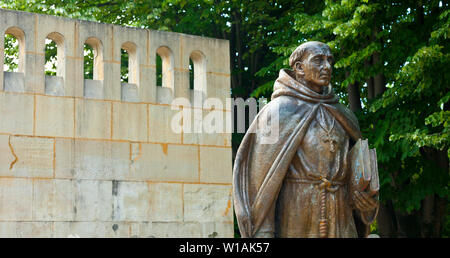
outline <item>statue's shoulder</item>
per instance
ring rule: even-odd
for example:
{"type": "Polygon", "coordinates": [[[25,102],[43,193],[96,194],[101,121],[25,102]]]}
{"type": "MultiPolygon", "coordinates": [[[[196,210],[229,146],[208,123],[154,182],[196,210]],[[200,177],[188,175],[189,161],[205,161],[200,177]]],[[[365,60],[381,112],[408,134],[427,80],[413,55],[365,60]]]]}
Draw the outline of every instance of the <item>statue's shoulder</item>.
{"type": "Polygon", "coordinates": [[[341,103],[337,103],[336,105],[335,103],[336,108],[343,114],[359,128],[359,123],[357,118],[353,111],[351,111],[348,107],[341,103]]]}
{"type": "Polygon", "coordinates": [[[276,98],[272,100],[266,105],[268,110],[268,111],[272,112],[274,111],[278,111],[280,115],[290,115],[293,113],[297,113],[303,111],[309,110],[309,109],[312,104],[308,102],[302,100],[298,98],[286,95],[282,95],[284,96],[279,96],[276,98]]]}

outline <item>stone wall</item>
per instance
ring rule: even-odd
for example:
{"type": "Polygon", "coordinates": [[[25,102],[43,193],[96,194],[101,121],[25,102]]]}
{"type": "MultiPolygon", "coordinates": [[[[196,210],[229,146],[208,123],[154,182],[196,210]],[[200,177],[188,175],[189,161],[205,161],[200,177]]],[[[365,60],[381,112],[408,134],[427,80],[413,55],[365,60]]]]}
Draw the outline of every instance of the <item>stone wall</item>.
{"type": "MultiPolygon", "coordinates": [[[[176,133],[171,130],[170,124],[173,116],[183,111],[182,116],[201,111],[203,117],[213,111],[225,116],[230,114],[230,109],[205,109],[200,105],[171,105],[173,99],[183,97],[193,102],[195,96],[225,100],[230,94],[229,53],[228,41],[168,32],[139,29],[0,9],[0,33],[14,35],[19,41],[19,72],[4,72],[0,74],[0,237],[66,237],[70,236],[91,237],[233,237],[233,217],[231,194],[231,133],[176,133]],[[54,40],[58,46],[58,76],[46,76],[44,70],[46,37],[54,40]],[[93,81],[84,79],[83,44],[91,44],[95,53],[93,81]],[[120,83],[120,54],[123,47],[130,54],[129,69],[129,83],[120,83]],[[163,87],[156,86],[156,52],[163,58],[163,87]],[[194,90],[189,90],[189,57],[193,60],[195,69],[194,90]]],[[[0,36],[0,66],[4,66],[4,36],[0,36]]]]}

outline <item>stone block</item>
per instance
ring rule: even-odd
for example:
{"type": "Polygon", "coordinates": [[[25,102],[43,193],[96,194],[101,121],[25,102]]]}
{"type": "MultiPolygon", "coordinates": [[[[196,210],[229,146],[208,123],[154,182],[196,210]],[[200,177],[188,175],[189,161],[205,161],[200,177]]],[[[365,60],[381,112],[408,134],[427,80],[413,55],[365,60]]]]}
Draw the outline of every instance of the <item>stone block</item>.
{"type": "Polygon", "coordinates": [[[49,178],[53,177],[53,151],[54,139],[49,138],[27,137],[22,137],[2,135],[0,137],[0,149],[5,154],[0,157],[0,176],[19,177],[30,177],[49,178]]]}
{"type": "Polygon", "coordinates": [[[25,87],[24,83],[25,83],[24,79],[25,77],[24,73],[20,72],[5,72],[3,73],[4,77],[4,91],[11,92],[25,92],[25,87]]]}
{"type": "Polygon", "coordinates": [[[75,184],[77,193],[76,198],[76,206],[75,221],[111,221],[112,217],[112,181],[84,180],[77,180],[75,184]]]}
{"type": "Polygon", "coordinates": [[[172,121],[176,115],[181,111],[176,110],[172,110],[170,106],[149,105],[149,142],[174,143],[181,143],[181,133],[174,132],[171,125],[172,121]]]}
{"type": "MultiPolygon", "coordinates": [[[[183,143],[188,144],[195,144],[219,146],[231,146],[231,130],[226,129],[231,126],[231,122],[227,118],[228,112],[221,110],[214,110],[190,109],[191,110],[189,118],[183,117],[183,123],[189,123],[190,128],[191,128],[189,132],[183,132],[183,143]]],[[[187,112],[182,114],[189,114],[187,112]]]]}
{"type": "Polygon", "coordinates": [[[130,144],[126,142],[117,142],[90,140],[56,139],[55,148],[55,177],[60,178],[93,179],[108,180],[128,178],[130,162],[130,144]]]}
{"type": "Polygon", "coordinates": [[[35,131],[36,135],[47,136],[70,137],[74,137],[74,99],[70,98],[54,97],[40,96],[36,96],[36,127],[35,131]]]}
{"type": "Polygon", "coordinates": [[[173,184],[159,183],[153,183],[149,185],[150,210],[149,213],[151,221],[182,221],[183,217],[182,212],[183,203],[182,196],[182,184],[172,183],[173,184]]]}
{"type": "Polygon", "coordinates": [[[147,183],[143,182],[133,182],[117,181],[113,181],[112,185],[113,201],[113,213],[112,215],[113,221],[126,221],[130,222],[143,221],[149,221],[150,214],[149,209],[150,198],[149,191],[147,183]]]}
{"type": "Polygon", "coordinates": [[[147,104],[121,103],[116,102],[111,105],[113,105],[113,139],[118,139],[125,140],[146,142],[148,137],[147,122],[148,117],[147,114],[147,104]]]}
{"type": "Polygon", "coordinates": [[[103,99],[104,97],[103,81],[99,80],[84,79],[84,96],[85,98],[94,99],[103,99]]]}
{"type": "Polygon", "coordinates": [[[133,178],[160,181],[168,181],[189,182],[198,181],[198,147],[195,146],[164,144],[148,144],[132,143],[132,156],[130,176],[133,178]]]}
{"type": "Polygon", "coordinates": [[[69,221],[74,220],[77,208],[76,207],[76,200],[77,194],[74,181],[68,180],[38,179],[40,180],[33,180],[33,195],[32,199],[33,205],[33,221],[69,221]]]}
{"type": "Polygon", "coordinates": [[[33,135],[33,124],[34,100],[33,96],[29,95],[18,94],[10,93],[0,93],[0,132],[5,133],[18,134],[33,135]]]}
{"type": "Polygon", "coordinates": [[[216,185],[194,184],[186,184],[184,187],[184,221],[195,222],[230,222],[233,220],[232,199],[232,187],[227,185],[216,185]]]}
{"type": "Polygon", "coordinates": [[[33,203],[32,218],[35,221],[52,221],[54,217],[54,211],[55,213],[54,204],[55,194],[59,194],[55,192],[55,182],[51,179],[42,179],[40,180],[33,180],[33,200],[32,198],[33,203]]]}
{"type": "Polygon", "coordinates": [[[233,237],[234,231],[233,233],[234,228],[233,223],[213,222],[206,222],[202,223],[196,222],[154,222],[149,224],[143,223],[139,224],[139,231],[133,234],[140,236],[141,237],[174,238],[174,237],[189,238],[225,238],[223,237],[229,238],[233,237]]]}
{"type": "Polygon", "coordinates": [[[204,147],[200,146],[200,182],[217,183],[231,183],[232,173],[232,152],[231,148],[225,147],[204,147]]]}
{"type": "Polygon", "coordinates": [[[171,89],[167,87],[159,87],[159,85],[156,89],[157,95],[157,101],[158,103],[167,104],[171,104],[171,103],[173,100],[173,94],[172,89],[171,89]]]}
{"type": "Polygon", "coordinates": [[[132,224],[137,224],[139,223],[117,222],[54,222],[54,237],[63,238],[124,238],[133,237],[130,234],[132,224]]]}
{"type": "Polygon", "coordinates": [[[75,133],[76,137],[83,138],[110,139],[111,135],[111,103],[106,101],[84,100],[76,99],[75,104],[76,108],[75,113],[76,118],[75,123],[76,131],[75,133]]]}
{"type": "Polygon", "coordinates": [[[0,221],[30,221],[32,218],[32,200],[33,188],[31,179],[12,178],[0,178],[0,221]]]}
{"type": "Polygon", "coordinates": [[[128,83],[121,83],[121,101],[126,102],[140,102],[139,89],[137,85],[136,84],[128,83]]]}
{"type": "Polygon", "coordinates": [[[45,93],[46,95],[59,96],[64,96],[65,94],[64,81],[64,77],[58,76],[50,76],[46,75],[45,78],[45,93]]]}
{"type": "Polygon", "coordinates": [[[53,236],[52,227],[52,222],[0,222],[0,237],[3,238],[49,238],[53,236]]]}
{"type": "Polygon", "coordinates": [[[77,211],[76,205],[77,191],[74,180],[59,180],[57,179],[53,181],[54,183],[54,194],[52,198],[51,207],[53,217],[52,218],[53,221],[71,221],[75,220],[75,216],[77,211]]]}

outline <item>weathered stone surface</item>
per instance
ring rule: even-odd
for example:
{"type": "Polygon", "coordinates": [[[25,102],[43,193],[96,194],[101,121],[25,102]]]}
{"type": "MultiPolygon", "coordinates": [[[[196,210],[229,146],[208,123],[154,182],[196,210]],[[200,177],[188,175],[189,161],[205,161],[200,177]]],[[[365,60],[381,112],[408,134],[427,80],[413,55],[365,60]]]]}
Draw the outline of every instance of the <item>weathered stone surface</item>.
{"type": "Polygon", "coordinates": [[[215,145],[213,146],[231,146],[231,130],[226,129],[232,125],[226,121],[227,111],[217,110],[209,111],[211,110],[206,110],[191,108],[190,118],[183,118],[183,122],[187,124],[190,120],[190,132],[183,132],[183,143],[188,144],[215,145]]]}
{"type": "Polygon", "coordinates": [[[53,176],[53,151],[54,139],[49,138],[31,137],[21,137],[4,135],[0,135],[0,149],[4,154],[0,156],[0,176],[29,177],[49,178],[53,176]]]}
{"type": "Polygon", "coordinates": [[[58,76],[50,76],[46,75],[45,78],[45,94],[47,95],[60,96],[64,96],[65,92],[64,85],[64,77],[58,76]]]}
{"type": "Polygon", "coordinates": [[[49,136],[70,137],[74,137],[74,99],[70,98],[53,97],[41,96],[36,96],[36,110],[35,115],[36,123],[36,135],[49,136]]]}
{"type": "Polygon", "coordinates": [[[181,134],[173,131],[171,127],[172,117],[180,111],[172,110],[170,106],[149,105],[149,142],[176,143],[181,143],[181,134]]]}
{"type": "Polygon", "coordinates": [[[147,225],[149,223],[115,222],[54,222],[54,237],[67,238],[73,238],[77,237],[84,238],[101,238],[105,237],[110,238],[141,237],[147,237],[139,233],[139,226],[143,225],[147,225]]]}
{"type": "Polygon", "coordinates": [[[139,94],[139,89],[137,85],[136,84],[126,83],[121,83],[121,100],[125,102],[138,102],[140,101],[139,94]]]}
{"type": "Polygon", "coordinates": [[[132,156],[130,178],[163,181],[172,181],[187,182],[198,181],[198,147],[196,146],[177,145],[169,144],[148,144],[132,143],[132,156]]]}
{"type": "Polygon", "coordinates": [[[209,222],[231,222],[233,218],[232,203],[232,191],[231,185],[216,185],[194,184],[184,184],[184,221],[209,222]]]}
{"type": "Polygon", "coordinates": [[[205,222],[201,223],[197,222],[155,222],[151,223],[142,223],[132,228],[132,232],[131,236],[144,237],[149,238],[172,238],[176,237],[189,238],[226,238],[233,237],[233,230],[232,223],[218,222],[205,222]]]}
{"type": "MultiPolygon", "coordinates": [[[[167,32],[153,31],[0,9],[0,31],[11,33],[19,37],[21,52],[19,73],[0,73],[0,199],[0,237],[228,237],[233,235],[232,210],[228,205],[231,186],[226,172],[230,166],[226,161],[232,152],[212,146],[231,146],[231,134],[190,135],[174,132],[171,127],[172,120],[179,111],[171,109],[171,101],[178,96],[192,101],[194,95],[189,88],[189,58],[194,52],[196,56],[197,86],[201,86],[201,95],[223,99],[229,94],[229,50],[227,41],[167,32]],[[45,38],[54,40],[63,59],[58,59],[57,76],[45,76],[45,38]],[[93,80],[84,80],[83,44],[91,44],[96,50],[93,80]],[[160,89],[156,87],[156,52],[161,53],[160,47],[164,47],[167,55],[165,84],[168,88],[160,89]],[[120,83],[120,64],[122,47],[130,53],[129,83],[120,83]],[[218,157],[222,159],[217,162],[210,162],[218,157]]],[[[3,52],[4,37],[0,37],[0,56],[3,52]]]]}
{"type": "Polygon", "coordinates": [[[0,221],[30,221],[32,218],[32,197],[33,191],[32,180],[28,179],[22,179],[0,178],[0,221]]]}
{"type": "MultiPolygon", "coordinates": [[[[77,208],[76,210],[76,202],[77,194],[74,182],[73,180],[53,180],[53,193],[52,200],[49,204],[49,208],[52,212],[53,217],[52,218],[53,221],[74,221],[77,208]]],[[[51,194],[48,191],[47,194],[51,194]]]]}
{"type": "Polygon", "coordinates": [[[117,139],[135,141],[142,141],[146,142],[148,137],[147,122],[148,117],[147,114],[147,104],[120,103],[113,103],[113,139],[117,139]]]}
{"type": "Polygon", "coordinates": [[[54,188],[55,182],[51,179],[43,179],[39,180],[33,180],[33,202],[32,219],[36,221],[52,221],[54,217],[54,212],[59,210],[54,209],[55,190],[55,186],[54,188]]]}
{"type": "Polygon", "coordinates": [[[183,217],[183,213],[182,184],[178,184],[170,183],[172,184],[160,183],[153,183],[148,185],[149,189],[150,206],[149,213],[151,221],[157,221],[161,222],[168,221],[182,221],[183,217]]]}
{"type": "Polygon", "coordinates": [[[218,147],[204,147],[200,146],[200,182],[219,183],[228,183],[231,181],[232,171],[232,152],[231,148],[225,147],[224,148],[218,147]]]}
{"type": "Polygon", "coordinates": [[[55,174],[57,178],[97,179],[118,179],[127,178],[129,173],[130,159],[130,144],[126,142],[114,142],[94,140],[82,140],[60,139],[56,139],[55,148],[55,174]]]}
{"type": "Polygon", "coordinates": [[[76,137],[85,138],[110,139],[111,135],[111,102],[88,100],[84,100],[76,99],[75,103],[76,109],[75,113],[76,118],[75,122],[76,128],[76,137]]]}
{"type": "Polygon", "coordinates": [[[24,78],[24,73],[20,72],[4,72],[4,79],[5,89],[3,90],[10,92],[23,92],[25,91],[24,78]]]}
{"type": "Polygon", "coordinates": [[[0,238],[48,238],[53,236],[52,227],[52,222],[0,222],[0,238]]]}
{"type": "Polygon", "coordinates": [[[149,211],[149,201],[150,197],[147,183],[143,182],[134,182],[114,181],[112,185],[113,201],[113,213],[112,215],[113,221],[149,221],[150,214],[149,211]]]}
{"type": "Polygon", "coordinates": [[[90,99],[103,99],[104,97],[103,82],[100,80],[95,80],[85,79],[84,82],[84,97],[90,99]]]}
{"type": "Polygon", "coordinates": [[[17,94],[11,93],[0,93],[0,132],[5,133],[32,135],[33,133],[33,127],[34,97],[30,95],[17,94]]]}
{"type": "Polygon", "coordinates": [[[77,192],[75,205],[76,205],[75,221],[110,221],[112,218],[112,181],[84,180],[78,180],[75,182],[76,194],[77,192]]]}

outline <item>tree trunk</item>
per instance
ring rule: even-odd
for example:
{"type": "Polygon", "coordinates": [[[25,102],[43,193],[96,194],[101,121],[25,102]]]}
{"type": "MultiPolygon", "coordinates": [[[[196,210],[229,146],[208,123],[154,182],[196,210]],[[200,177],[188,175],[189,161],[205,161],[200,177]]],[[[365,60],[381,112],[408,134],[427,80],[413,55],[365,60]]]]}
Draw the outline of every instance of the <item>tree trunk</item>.
{"type": "MultiPolygon", "coordinates": [[[[374,76],[374,96],[376,97],[382,94],[383,94],[386,89],[385,81],[385,77],[382,71],[379,72],[379,73],[374,76]]],[[[377,51],[378,52],[374,52],[373,57],[373,65],[382,67],[383,65],[380,55],[381,54],[377,51]]]]}
{"type": "MultiPolygon", "coordinates": [[[[241,17],[240,12],[236,10],[233,12],[235,31],[235,37],[237,56],[237,69],[238,73],[237,78],[237,84],[238,86],[242,86],[242,74],[241,72],[243,67],[242,66],[242,55],[241,34],[241,25],[240,27],[241,17]]],[[[234,57],[236,57],[236,53],[235,52],[234,57]]]]}
{"type": "MultiPolygon", "coordinates": [[[[352,112],[357,112],[361,110],[362,109],[361,104],[360,97],[359,84],[358,82],[354,82],[354,83],[349,84],[347,88],[349,102],[350,110],[354,111],[352,112]]],[[[348,78],[350,74],[348,73],[350,72],[346,72],[346,77],[348,78]]]]}
{"type": "Polygon", "coordinates": [[[392,203],[390,200],[387,200],[385,204],[380,203],[379,212],[377,218],[378,234],[379,232],[380,237],[384,238],[388,238],[395,237],[396,227],[395,211],[394,211],[392,203]]]}
{"type": "MultiPolygon", "coordinates": [[[[372,76],[368,76],[366,80],[368,91],[368,99],[373,99],[375,95],[374,94],[374,79],[372,76]]],[[[372,58],[367,59],[369,60],[365,60],[364,65],[366,69],[367,73],[372,64],[372,58]]]]}

